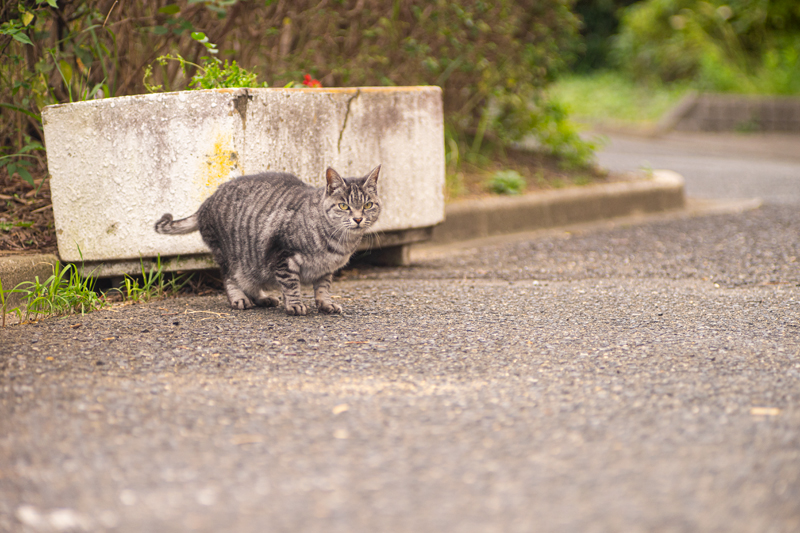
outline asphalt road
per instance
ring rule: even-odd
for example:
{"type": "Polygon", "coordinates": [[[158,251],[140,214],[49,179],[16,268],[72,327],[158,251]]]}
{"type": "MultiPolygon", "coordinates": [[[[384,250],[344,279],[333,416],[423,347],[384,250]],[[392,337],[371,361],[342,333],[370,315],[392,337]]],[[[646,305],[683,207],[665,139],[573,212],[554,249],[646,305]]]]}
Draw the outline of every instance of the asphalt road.
{"type": "Polygon", "coordinates": [[[346,271],[332,287],[346,311],[344,316],[289,317],[274,309],[231,311],[222,295],[173,299],[0,330],[0,531],[476,531],[659,531],[792,532],[800,529],[800,209],[767,203],[763,208],[738,213],[625,220],[417,251],[413,267],[402,269],[360,267],[346,271]]]}
{"type": "Polygon", "coordinates": [[[676,132],[657,138],[651,138],[613,134],[605,136],[606,146],[598,153],[598,162],[605,168],[615,171],[626,171],[645,168],[673,170],[685,176],[687,196],[698,198],[760,198],[769,203],[800,205],[800,135],[774,134],[737,134],[683,133],[676,132]]]}

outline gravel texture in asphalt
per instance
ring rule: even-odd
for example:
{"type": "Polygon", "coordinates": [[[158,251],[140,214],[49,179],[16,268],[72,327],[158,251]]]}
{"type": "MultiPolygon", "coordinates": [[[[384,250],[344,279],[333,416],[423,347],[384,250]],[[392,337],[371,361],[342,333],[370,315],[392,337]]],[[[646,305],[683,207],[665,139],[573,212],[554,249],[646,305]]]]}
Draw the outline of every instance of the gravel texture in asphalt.
{"type": "Polygon", "coordinates": [[[569,233],[552,231],[430,253],[408,269],[357,268],[345,272],[332,287],[346,311],[343,316],[290,317],[275,309],[229,310],[223,295],[165,300],[2,329],[0,348],[0,531],[748,531],[798,532],[800,521],[800,209],[770,205],[743,214],[670,219],[641,224],[589,227],[569,233]]]}

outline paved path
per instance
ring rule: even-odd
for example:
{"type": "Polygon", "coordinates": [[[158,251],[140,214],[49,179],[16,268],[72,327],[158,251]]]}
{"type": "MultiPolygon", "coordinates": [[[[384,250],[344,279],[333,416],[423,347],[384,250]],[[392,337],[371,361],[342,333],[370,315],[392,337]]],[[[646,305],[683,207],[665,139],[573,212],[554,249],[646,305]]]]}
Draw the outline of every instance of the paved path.
{"type": "Polygon", "coordinates": [[[800,531],[800,209],[795,205],[770,205],[740,213],[631,219],[416,251],[414,267],[402,269],[351,268],[333,286],[346,310],[345,316],[288,317],[276,310],[230,311],[221,296],[180,298],[0,330],[0,531],[458,531],[663,531],[800,531]]]}
{"type": "Polygon", "coordinates": [[[800,205],[800,135],[764,134],[736,134],[672,133],[665,136],[656,138],[639,137],[611,134],[606,136],[609,143],[598,155],[599,165],[617,171],[627,171],[645,168],[663,168],[676,171],[685,177],[687,196],[703,198],[749,198],[758,197],[767,202],[800,205]]]}

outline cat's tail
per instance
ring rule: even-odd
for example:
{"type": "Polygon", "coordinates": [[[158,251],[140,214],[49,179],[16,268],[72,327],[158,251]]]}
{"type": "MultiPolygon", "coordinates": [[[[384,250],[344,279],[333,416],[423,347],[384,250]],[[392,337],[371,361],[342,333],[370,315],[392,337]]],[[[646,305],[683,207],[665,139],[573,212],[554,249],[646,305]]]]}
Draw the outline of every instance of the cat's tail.
{"type": "Polygon", "coordinates": [[[173,221],[172,214],[166,213],[155,224],[155,232],[162,234],[170,234],[175,235],[191,233],[198,230],[197,213],[181,220],[173,221]]]}

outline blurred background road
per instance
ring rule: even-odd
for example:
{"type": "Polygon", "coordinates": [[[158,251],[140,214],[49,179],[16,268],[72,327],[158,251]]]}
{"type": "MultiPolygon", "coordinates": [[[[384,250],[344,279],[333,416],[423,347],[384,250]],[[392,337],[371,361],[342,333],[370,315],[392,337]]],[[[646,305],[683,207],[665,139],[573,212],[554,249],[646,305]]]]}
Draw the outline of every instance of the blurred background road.
{"type": "Polygon", "coordinates": [[[686,181],[686,192],[689,197],[708,199],[727,199],[760,198],[766,203],[785,204],[800,204],[800,135],[769,133],[754,134],[673,132],[660,137],[634,136],[615,133],[605,134],[606,144],[597,154],[599,165],[617,173],[645,169],[670,169],[683,175],[686,181]]]}

